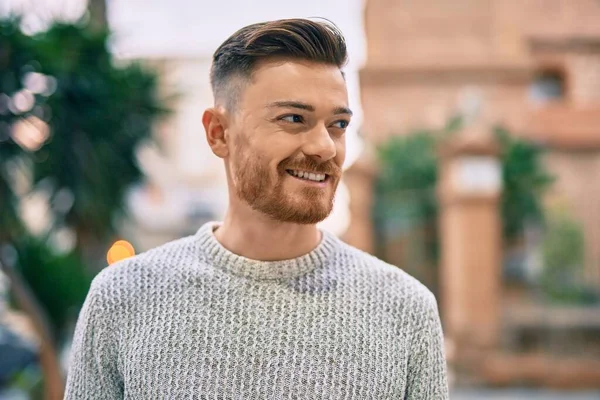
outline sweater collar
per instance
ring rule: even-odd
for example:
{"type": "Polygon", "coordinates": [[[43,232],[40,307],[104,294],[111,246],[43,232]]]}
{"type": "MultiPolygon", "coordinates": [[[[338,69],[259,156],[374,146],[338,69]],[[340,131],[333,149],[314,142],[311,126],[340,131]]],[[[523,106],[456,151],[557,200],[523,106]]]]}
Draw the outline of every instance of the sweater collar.
{"type": "Polygon", "coordinates": [[[322,236],[321,242],[311,252],[296,258],[278,261],[263,261],[250,259],[236,254],[223,247],[214,235],[214,231],[221,223],[213,221],[203,224],[196,234],[200,247],[211,265],[236,275],[259,280],[265,280],[288,279],[303,275],[315,269],[325,266],[329,261],[335,248],[338,244],[338,239],[331,233],[321,230],[322,236]]]}

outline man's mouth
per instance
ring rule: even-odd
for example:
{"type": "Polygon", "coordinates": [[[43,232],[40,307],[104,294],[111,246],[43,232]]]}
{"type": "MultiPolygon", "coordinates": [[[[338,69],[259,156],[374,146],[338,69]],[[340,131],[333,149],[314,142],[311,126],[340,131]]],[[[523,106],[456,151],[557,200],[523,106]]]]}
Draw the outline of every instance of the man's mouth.
{"type": "Polygon", "coordinates": [[[298,170],[289,170],[289,169],[285,171],[292,176],[300,179],[317,182],[321,182],[325,181],[328,177],[329,175],[325,174],[306,171],[298,170]]]}

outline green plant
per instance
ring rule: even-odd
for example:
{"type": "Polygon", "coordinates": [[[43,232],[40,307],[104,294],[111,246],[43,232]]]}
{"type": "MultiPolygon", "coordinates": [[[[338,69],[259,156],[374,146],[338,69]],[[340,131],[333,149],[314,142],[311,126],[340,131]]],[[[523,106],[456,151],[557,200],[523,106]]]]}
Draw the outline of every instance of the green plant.
{"type": "Polygon", "coordinates": [[[544,213],[541,198],[545,191],[552,183],[554,179],[546,170],[542,163],[543,149],[534,143],[518,138],[512,137],[506,128],[495,128],[495,136],[502,149],[502,163],[503,191],[501,201],[501,211],[503,227],[503,236],[506,242],[512,241],[519,237],[523,232],[527,223],[544,223],[544,213]]]}
{"type": "Polygon", "coordinates": [[[48,101],[52,114],[49,124],[53,137],[38,152],[34,170],[34,182],[51,181],[55,195],[58,190],[68,190],[74,197],[73,207],[65,213],[65,223],[77,230],[79,240],[92,236],[102,240],[114,232],[113,217],[116,213],[123,212],[123,200],[126,188],[141,179],[141,173],[136,162],[135,151],[139,143],[150,138],[153,121],[165,112],[157,95],[157,77],[137,64],[130,64],[124,67],[116,67],[107,47],[108,33],[89,31],[75,25],[56,25],[35,40],[42,67],[40,72],[57,78],[57,90],[48,101]]]}
{"type": "Polygon", "coordinates": [[[418,132],[408,136],[391,138],[386,144],[378,149],[379,162],[382,168],[375,185],[375,199],[373,214],[377,237],[376,241],[378,254],[392,262],[401,265],[410,273],[432,288],[436,285],[436,278],[432,270],[438,255],[437,226],[437,201],[435,193],[435,187],[437,179],[437,168],[435,156],[435,148],[436,138],[427,132],[418,132]],[[390,247],[394,247],[393,251],[385,251],[390,247]]]}
{"type": "Polygon", "coordinates": [[[57,254],[44,240],[31,237],[25,237],[15,243],[15,248],[17,253],[16,266],[41,305],[43,306],[52,325],[54,337],[61,340],[70,334],[70,325],[77,315],[79,308],[83,302],[91,284],[92,274],[87,270],[78,254],[74,251],[64,254],[57,254]]]}
{"type": "Polygon", "coordinates": [[[24,234],[24,228],[18,216],[18,196],[15,192],[12,177],[17,160],[27,156],[12,135],[15,124],[41,110],[46,98],[41,95],[34,95],[30,92],[23,92],[23,78],[37,64],[35,46],[31,38],[23,34],[19,29],[19,18],[10,18],[5,20],[0,20],[0,228],[0,242],[24,234]],[[33,102],[29,110],[24,112],[19,111],[29,102],[33,102]],[[16,105],[12,102],[14,98],[18,99],[16,105]]]}
{"type": "Polygon", "coordinates": [[[542,245],[542,269],[539,281],[540,288],[544,296],[550,300],[563,303],[578,303],[582,304],[598,302],[600,299],[594,291],[582,284],[582,278],[584,258],[584,236],[582,228],[576,221],[564,214],[555,214],[547,220],[546,228],[542,245]]]}

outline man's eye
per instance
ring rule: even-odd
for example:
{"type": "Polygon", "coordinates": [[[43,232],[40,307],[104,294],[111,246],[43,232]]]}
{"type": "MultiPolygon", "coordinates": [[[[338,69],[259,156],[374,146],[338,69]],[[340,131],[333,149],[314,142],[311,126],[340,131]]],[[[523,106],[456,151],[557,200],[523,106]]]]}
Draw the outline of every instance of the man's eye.
{"type": "Polygon", "coordinates": [[[338,128],[343,129],[347,128],[349,124],[349,122],[345,120],[339,120],[341,121],[336,121],[334,124],[334,126],[338,128]]]}
{"type": "Polygon", "coordinates": [[[302,116],[297,114],[292,114],[294,115],[287,115],[280,118],[281,120],[292,123],[301,123],[303,122],[303,118],[302,116]]]}

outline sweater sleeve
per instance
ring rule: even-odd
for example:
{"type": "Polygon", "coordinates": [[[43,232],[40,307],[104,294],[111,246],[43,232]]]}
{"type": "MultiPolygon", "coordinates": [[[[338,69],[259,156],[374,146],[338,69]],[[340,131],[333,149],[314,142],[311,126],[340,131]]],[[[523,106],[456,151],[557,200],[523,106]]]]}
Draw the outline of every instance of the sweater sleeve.
{"type": "Polygon", "coordinates": [[[118,344],[116,338],[116,327],[112,320],[114,315],[109,310],[110,299],[106,299],[106,290],[101,289],[98,276],[93,282],[80,313],[76,327],[73,341],[65,394],[65,400],[76,399],[112,400],[123,398],[123,385],[117,367],[117,354],[118,344]]]}
{"type": "Polygon", "coordinates": [[[447,380],[447,369],[443,345],[443,334],[436,301],[434,295],[427,291],[425,299],[415,312],[415,330],[411,342],[407,373],[407,385],[404,400],[444,400],[449,399],[449,392],[447,380]]]}

